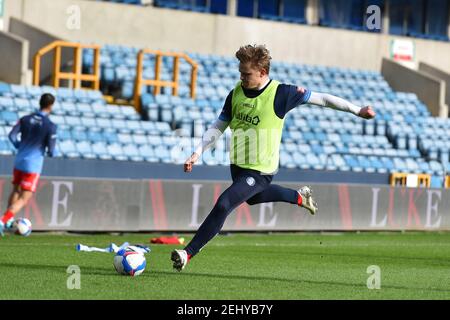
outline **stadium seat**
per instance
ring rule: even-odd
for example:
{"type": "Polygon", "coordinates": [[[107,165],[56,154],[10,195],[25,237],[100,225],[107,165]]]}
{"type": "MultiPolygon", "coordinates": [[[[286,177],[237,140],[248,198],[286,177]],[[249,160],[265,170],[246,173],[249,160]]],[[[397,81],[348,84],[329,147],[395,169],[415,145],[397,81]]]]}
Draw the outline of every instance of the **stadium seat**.
{"type": "MultiPolygon", "coordinates": [[[[425,106],[415,94],[395,92],[378,72],[331,67],[302,65],[273,61],[271,73],[288,81],[298,82],[300,73],[302,82],[315,90],[327,91],[351,100],[358,105],[367,102],[379,107],[377,119],[368,121],[331,109],[308,105],[293,109],[285,119],[285,128],[282,142],[281,167],[375,172],[384,173],[402,169],[409,172],[429,171],[434,173],[443,171],[442,160],[449,157],[445,144],[450,135],[440,139],[435,138],[450,130],[450,121],[433,118],[425,106]]],[[[64,155],[74,156],[78,153],[83,157],[81,150],[86,150],[88,157],[96,157],[105,159],[171,162],[170,151],[177,142],[174,133],[192,138],[201,136],[208,124],[214,121],[221,112],[225,97],[234,86],[239,76],[235,59],[212,55],[194,54],[200,65],[197,90],[204,96],[195,100],[188,98],[189,89],[184,81],[180,86],[180,96],[171,96],[171,88],[163,88],[163,94],[155,96],[146,92],[140,97],[147,121],[142,121],[140,116],[133,107],[108,104],[99,90],[74,90],[66,88],[29,87],[0,83],[0,123],[4,126],[13,126],[20,117],[37,109],[37,99],[42,92],[49,92],[58,95],[51,118],[58,126],[60,143],[73,140],[77,147],[72,151],[67,144],[61,144],[64,155]]],[[[132,91],[136,61],[135,54],[138,49],[124,46],[103,46],[102,51],[101,76],[108,86],[113,84],[128,92],[132,91]]],[[[180,66],[180,79],[188,80],[190,76],[190,66],[182,62],[180,66]]],[[[223,165],[227,159],[217,160],[212,154],[205,157],[204,162],[210,165],[223,165]]],[[[170,79],[171,59],[164,59],[163,79],[170,79]]],[[[93,53],[83,53],[85,67],[93,67],[93,53]]],[[[154,60],[145,61],[146,71],[153,76],[154,60]]],[[[226,154],[223,142],[217,150],[226,154]]],[[[7,134],[4,127],[3,136],[7,134]]]]}
{"type": "Polygon", "coordinates": [[[71,137],[76,141],[86,141],[88,136],[85,130],[82,130],[76,129],[71,131],[71,137]]]}
{"type": "Polygon", "coordinates": [[[3,125],[14,125],[16,124],[18,119],[18,114],[15,112],[9,111],[3,110],[5,111],[0,111],[0,123],[3,125]]]}
{"type": "Polygon", "coordinates": [[[4,139],[0,139],[0,155],[12,155],[15,151],[14,147],[11,144],[6,138],[2,138],[4,139]]]}
{"type": "Polygon", "coordinates": [[[104,160],[111,160],[112,158],[112,156],[106,146],[106,143],[102,142],[96,142],[91,145],[93,153],[95,154],[97,158],[104,160]]]}
{"type": "Polygon", "coordinates": [[[10,85],[6,83],[2,82],[0,82],[0,95],[4,95],[3,94],[11,92],[10,85]]]}
{"type": "Polygon", "coordinates": [[[80,157],[80,154],[77,149],[75,143],[71,140],[67,140],[59,143],[59,150],[64,157],[71,158],[75,158],[80,157]]]}
{"type": "Polygon", "coordinates": [[[92,148],[90,143],[86,141],[81,141],[76,143],[76,150],[78,151],[82,158],[87,159],[95,159],[96,157],[97,156],[93,153],[92,148]]]}
{"type": "Polygon", "coordinates": [[[112,144],[117,143],[118,141],[118,137],[115,130],[111,129],[107,130],[104,130],[103,133],[103,138],[105,139],[107,143],[112,144]]]}
{"type": "Polygon", "coordinates": [[[137,145],[143,145],[148,144],[148,140],[146,135],[137,135],[137,134],[132,136],[132,142],[137,145]]]}
{"type": "Polygon", "coordinates": [[[123,154],[127,156],[129,160],[134,161],[142,161],[145,159],[141,155],[138,148],[133,144],[125,144],[127,145],[123,145],[123,154]]]}
{"type": "Polygon", "coordinates": [[[143,145],[139,147],[139,153],[142,158],[146,161],[151,162],[158,162],[159,160],[157,156],[156,158],[154,151],[152,147],[148,145],[143,145]]]}
{"type": "Polygon", "coordinates": [[[92,128],[87,131],[88,140],[93,143],[102,142],[106,141],[106,140],[103,136],[100,130],[95,128],[92,128]]]}

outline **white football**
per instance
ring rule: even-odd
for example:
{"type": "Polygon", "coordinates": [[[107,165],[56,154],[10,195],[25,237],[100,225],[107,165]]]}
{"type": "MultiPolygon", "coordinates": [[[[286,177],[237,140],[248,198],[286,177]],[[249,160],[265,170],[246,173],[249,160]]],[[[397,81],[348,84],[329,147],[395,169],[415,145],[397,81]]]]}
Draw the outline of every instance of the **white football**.
{"type": "Polygon", "coordinates": [[[114,258],[113,264],[116,270],[119,274],[133,276],[137,276],[141,274],[145,270],[146,264],[146,259],[143,253],[134,251],[133,248],[128,247],[119,251],[118,251],[114,258]]]}
{"type": "Polygon", "coordinates": [[[32,225],[29,219],[24,218],[20,218],[14,221],[15,233],[24,236],[28,236],[31,234],[32,230],[32,225]]]}

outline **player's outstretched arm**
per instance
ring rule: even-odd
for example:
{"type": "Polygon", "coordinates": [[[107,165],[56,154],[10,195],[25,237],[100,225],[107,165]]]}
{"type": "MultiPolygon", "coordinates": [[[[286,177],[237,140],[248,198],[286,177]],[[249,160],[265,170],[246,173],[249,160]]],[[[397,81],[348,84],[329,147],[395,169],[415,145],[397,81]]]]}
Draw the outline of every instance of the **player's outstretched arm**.
{"type": "Polygon", "coordinates": [[[342,98],[328,94],[315,92],[311,92],[310,97],[307,102],[311,104],[331,108],[337,110],[348,112],[355,114],[355,115],[365,119],[373,119],[376,115],[375,111],[373,110],[371,106],[359,107],[348,101],[342,98]]]}
{"type": "Polygon", "coordinates": [[[197,147],[191,156],[185,161],[184,166],[184,172],[191,172],[193,166],[197,161],[200,157],[202,153],[214,145],[218,139],[226,129],[230,123],[228,121],[224,121],[217,119],[207,130],[202,136],[202,140],[197,147]]]}

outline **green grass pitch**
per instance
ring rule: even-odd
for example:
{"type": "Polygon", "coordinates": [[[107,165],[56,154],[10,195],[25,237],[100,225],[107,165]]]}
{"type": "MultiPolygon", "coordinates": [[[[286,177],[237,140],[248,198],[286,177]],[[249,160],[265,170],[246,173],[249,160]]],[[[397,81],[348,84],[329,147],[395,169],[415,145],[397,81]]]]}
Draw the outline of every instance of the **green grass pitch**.
{"type": "MultiPolygon", "coordinates": [[[[34,232],[29,238],[9,234],[0,240],[0,299],[221,299],[296,299],[450,299],[450,233],[421,233],[417,232],[397,233],[309,233],[233,234],[215,237],[199,255],[195,257],[183,272],[179,273],[173,270],[170,258],[170,251],[181,246],[149,244],[150,238],[156,234],[95,235],[51,234],[34,232]],[[147,255],[147,267],[142,275],[134,278],[118,275],[112,266],[113,254],[92,252],[77,252],[74,247],[78,243],[105,248],[111,242],[120,244],[126,241],[151,245],[152,252],[147,255]],[[69,265],[79,265],[81,272],[81,289],[67,290],[67,280],[70,275],[66,271],[69,265]],[[372,275],[366,272],[372,264],[380,267],[380,289],[368,289],[367,280],[372,275]]],[[[186,235],[186,241],[193,235],[186,235]]]]}

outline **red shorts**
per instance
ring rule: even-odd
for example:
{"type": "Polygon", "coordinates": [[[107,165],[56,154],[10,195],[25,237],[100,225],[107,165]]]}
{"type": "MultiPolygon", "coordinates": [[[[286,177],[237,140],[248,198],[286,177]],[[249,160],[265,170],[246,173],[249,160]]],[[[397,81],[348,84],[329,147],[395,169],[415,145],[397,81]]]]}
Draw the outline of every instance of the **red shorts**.
{"type": "Polygon", "coordinates": [[[12,183],[15,185],[19,185],[22,189],[23,190],[34,192],[36,191],[37,186],[40,176],[40,174],[36,173],[28,173],[20,171],[21,170],[14,169],[12,183]]]}

